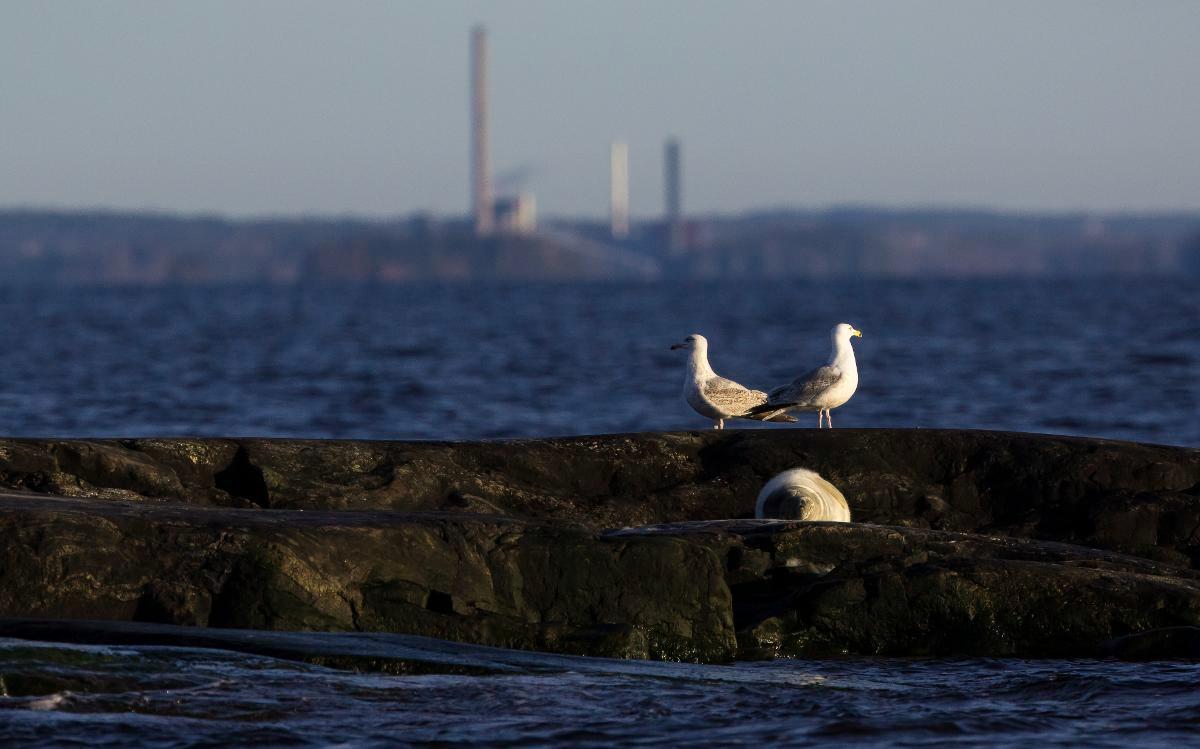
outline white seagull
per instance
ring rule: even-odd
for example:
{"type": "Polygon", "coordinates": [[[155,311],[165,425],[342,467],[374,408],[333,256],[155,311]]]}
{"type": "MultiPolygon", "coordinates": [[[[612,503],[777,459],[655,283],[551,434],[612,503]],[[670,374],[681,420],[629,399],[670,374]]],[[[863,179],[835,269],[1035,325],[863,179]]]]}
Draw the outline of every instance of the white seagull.
{"type": "Polygon", "coordinates": [[[833,348],[829,362],[825,365],[805,373],[788,384],[771,390],[766,404],[752,408],[748,413],[749,417],[765,416],[769,419],[792,410],[818,412],[818,428],[825,422],[832,428],[830,411],[846,403],[856,391],[859,379],[851,338],[863,336],[861,332],[845,322],[834,327],[831,332],[833,348]]]}
{"type": "Polygon", "coordinates": [[[707,357],[708,341],[704,336],[695,333],[686,337],[684,341],[671,346],[671,350],[684,349],[689,351],[684,384],[684,399],[698,413],[713,420],[713,428],[723,430],[725,418],[742,418],[766,421],[796,421],[796,419],[779,411],[749,416],[748,411],[767,402],[767,394],[762,391],[749,389],[738,383],[719,376],[712,370],[707,357]]]}

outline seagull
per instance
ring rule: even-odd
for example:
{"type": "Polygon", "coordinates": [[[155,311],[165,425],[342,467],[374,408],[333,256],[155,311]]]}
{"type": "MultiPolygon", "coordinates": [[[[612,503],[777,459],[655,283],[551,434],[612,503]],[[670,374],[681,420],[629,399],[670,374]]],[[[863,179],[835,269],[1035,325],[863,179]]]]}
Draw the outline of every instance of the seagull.
{"type": "Polygon", "coordinates": [[[766,421],[797,421],[794,417],[789,416],[778,410],[760,415],[748,415],[746,411],[767,403],[767,394],[762,391],[749,389],[738,383],[719,376],[712,369],[707,358],[708,340],[702,335],[695,333],[686,337],[683,342],[672,345],[671,350],[684,349],[690,352],[687,364],[684,386],[684,398],[691,407],[700,414],[713,420],[713,429],[723,429],[725,418],[743,418],[766,421]]]}
{"type": "Polygon", "coordinates": [[[851,518],[848,504],[844,496],[837,488],[814,471],[802,468],[794,468],[778,474],[763,487],[756,500],[755,518],[788,519],[818,521],[850,522],[851,518]]]}
{"type": "Polygon", "coordinates": [[[859,377],[850,338],[862,336],[862,332],[847,323],[840,323],[831,330],[833,349],[828,363],[797,378],[790,383],[772,390],[765,404],[751,408],[745,416],[749,418],[765,417],[769,419],[792,410],[805,411],[817,410],[818,414],[818,428],[825,422],[832,429],[830,410],[846,403],[856,391],[859,377]]]}

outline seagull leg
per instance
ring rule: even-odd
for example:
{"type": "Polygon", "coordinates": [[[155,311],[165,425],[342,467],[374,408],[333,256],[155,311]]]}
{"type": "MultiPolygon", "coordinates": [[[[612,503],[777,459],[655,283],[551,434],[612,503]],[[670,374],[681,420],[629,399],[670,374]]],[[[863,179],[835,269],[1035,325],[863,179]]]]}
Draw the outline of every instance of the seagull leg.
{"type": "Polygon", "coordinates": [[[826,413],[826,420],[829,428],[832,429],[831,410],[827,408],[826,413]]]}
{"type": "Polygon", "coordinates": [[[818,427],[819,429],[823,427],[823,411],[818,410],[818,427]]]}
{"type": "Polygon", "coordinates": [[[724,428],[723,423],[723,419],[715,419],[713,428],[718,430],[722,430],[724,428]]]}

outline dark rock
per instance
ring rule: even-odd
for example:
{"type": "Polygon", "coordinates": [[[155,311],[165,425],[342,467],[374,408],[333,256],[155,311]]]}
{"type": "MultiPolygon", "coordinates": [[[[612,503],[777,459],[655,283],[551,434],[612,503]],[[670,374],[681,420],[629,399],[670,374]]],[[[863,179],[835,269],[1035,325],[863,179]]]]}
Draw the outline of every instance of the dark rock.
{"type": "Polygon", "coordinates": [[[1098,654],[1128,660],[1138,661],[1183,659],[1200,660],[1200,626],[1176,626],[1150,630],[1106,641],[1098,647],[1098,654]]]}
{"type": "Polygon", "coordinates": [[[583,654],[699,661],[828,653],[1029,655],[1087,655],[1114,638],[1167,627],[1200,626],[1200,582],[1192,563],[1200,557],[1200,454],[1193,450],[1104,441],[981,432],[801,429],[609,436],[479,443],[407,443],[264,440],[0,440],[0,483],[18,492],[0,496],[0,616],[104,619],[233,628],[404,633],[507,647],[583,654]],[[718,519],[748,517],[762,482],[795,465],[814,468],[842,490],[858,523],[834,524],[718,519]]]}
{"type": "MultiPolygon", "coordinates": [[[[12,638],[47,643],[64,643],[90,645],[159,646],[220,649],[358,671],[397,674],[540,674],[573,672],[644,676],[658,674],[667,680],[695,674],[680,671],[675,663],[632,662],[603,658],[577,658],[555,654],[496,648],[401,634],[377,633],[274,632],[88,620],[0,619],[0,638],[12,638]]],[[[28,654],[41,666],[50,660],[88,664],[108,660],[109,656],[75,649],[54,651],[40,646],[28,654]]],[[[5,651],[10,657],[17,648],[10,648],[5,651]]]]}
{"type": "Polygon", "coordinates": [[[153,505],[117,500],[73,499],[7,495],[0,498],[0,615],[12,616],[135,620],[263,629],[393,631],[519,648],[677,660],[724,661],[736,655],[732,611],[722,560],[707,547],[669,536],[606,538],[579,527],[474,514],[270,511],[153,505]]]}
{"type": "Polygon", "coordinates": [[[752,516],[756,494],[775,473],[798,466],[814,469],[844,492],[856,521],[1068,541],[1190,565],[1200,560],[1200,451],[1102,440],[976,431],[795,429],[623,435],[473,443],[329,442],[294,440],[0,440],[0,486],[61,495],[155,500],[165,498],[194,504],[316,510],[454,510],[575,522],[596,529],[680,521],[752,516]]]}
{"type": "Polygon", "coordinates": [[[239,446],[230,465],[213,476],[215,487],[235,498],[243,499],[260,508],[270,507],[270,495],[262,469],[250,462],[246,448],[239,446]]]}
{"type": "Polygon", "coordinates": [[[754,571],[735,569],[728,572],[741,657],[806,656],[845,654],[902,655],[1081,656],[1093,654],[1098,644],[1113,637],[1157,627],[1200,623],[1200,573],[1128,556],[1057,543],[927,530],[854,524],[748,520],[654,526],[620,531],[616,535],[672,534],[705,539],[711,545],[729,544],[737,553],[726,558],[756,559],[754,571]]]}
{"type": "MultiPolygon", "coordinates": [[[[0,637],[34,641],[92,645],[136,645],[218,649],[284,659],[349,670],[395,674],[503,674],[564,671],[575,665],[555,656],[452,643],[418,636],[370,634],[275,632],[203,628],[141,623],[92,620],[0,619],[0,637]]],[[[28,684],[33,694],[58,691],[57,684],[28,684]]],[[[96,655],[75,651],[68,655],[73,660],[94,661],[96,655]]],[[[47,657],[47,650],[41,649],[34,655],[43,663],[47,657]]]]}

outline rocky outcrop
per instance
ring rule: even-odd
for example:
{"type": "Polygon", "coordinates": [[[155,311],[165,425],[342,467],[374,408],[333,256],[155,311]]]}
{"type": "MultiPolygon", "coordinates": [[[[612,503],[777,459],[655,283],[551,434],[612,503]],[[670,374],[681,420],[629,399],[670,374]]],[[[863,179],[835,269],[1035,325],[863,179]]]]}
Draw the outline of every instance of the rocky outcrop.
{"type": "MultiPolygon", "coordinates": [[[[366,633],[290,632],[205,628],[121,621],[0,618],[0,637],[55,643],[210,648],[303,662],[327,667],[400,675],[423,674],[513,675],[517,674],[579,672],[644,675],[658,671],[665,678],[671,678],[674,664],[641,662],[631,663],[613,659],[582,659],[569,656],[449,642],[433,638],[389,633],[366,633]]],[[[64,668],[49,677],[43,668],[22,675],[7,669],[0,677],[7,695],[48,694],[66,689],[84,692],[96,690],[88,678],[74,680],[64,668]],[[13,675],[24,676],[23,685],[13,675]]],[[[51,659],[42,657],[56,665],[87,659],[90,654],[58,650],[51,659]]],[[[130,685],[109,691],[130,691],[130,685]]]]}
{"type": "Polygon", "coordinates": [[[1101,644],[1098,650],[1098,655],[1134,661],[1167,660],[1179,659],[1200,660],[1200,627],[1183,625],[1148,630],[1116,638],[1101,644]]]}
{"type": "Polygon", "coordinates": [[[392,631],[510,647],[603,655],[713,661],[734,657],[736,642],[722,559],[706,546],[670,536],[603,538],[580,527],[474,514],[217,509],[135,503],[124,500],[60,499],[0,496],[0,616],[130,620],[220,627],[331,631],[392,631]]]}
{"type": "Polygon", "coordinates": [[[1110,638],[1162,627],[1195,624],[1200,620],[1200,573],[1147,560],[1060,543],[929,530],[855,524],[766,521],[721,521],[649,527],[620,532],[618,536],[670,534],[708,536],[715,547],[722,538],[741,658],[838,654],[1088,656],[1110,638]]]}
{"type": "Polygon", "coordinates": [[[797,429],[609,436],[479,443],[415,443],[181,439],[0,441],[0,580],[0,616],[131,621],[228,628],[405,633],[498,646],[570,653],[715,662],[744,658],[837,653],[1037,655],[1085,655],[1116,638],[1162,628],[1200,625],[1200,582],[1193,568],[1200,549],[1200,453],[1192,450],[1104,441],[983,432],[797,429]],[[850,525],[749,520],[761,484],[784,468],[813,467],[844,492],[856,522],[850,525]]]}

